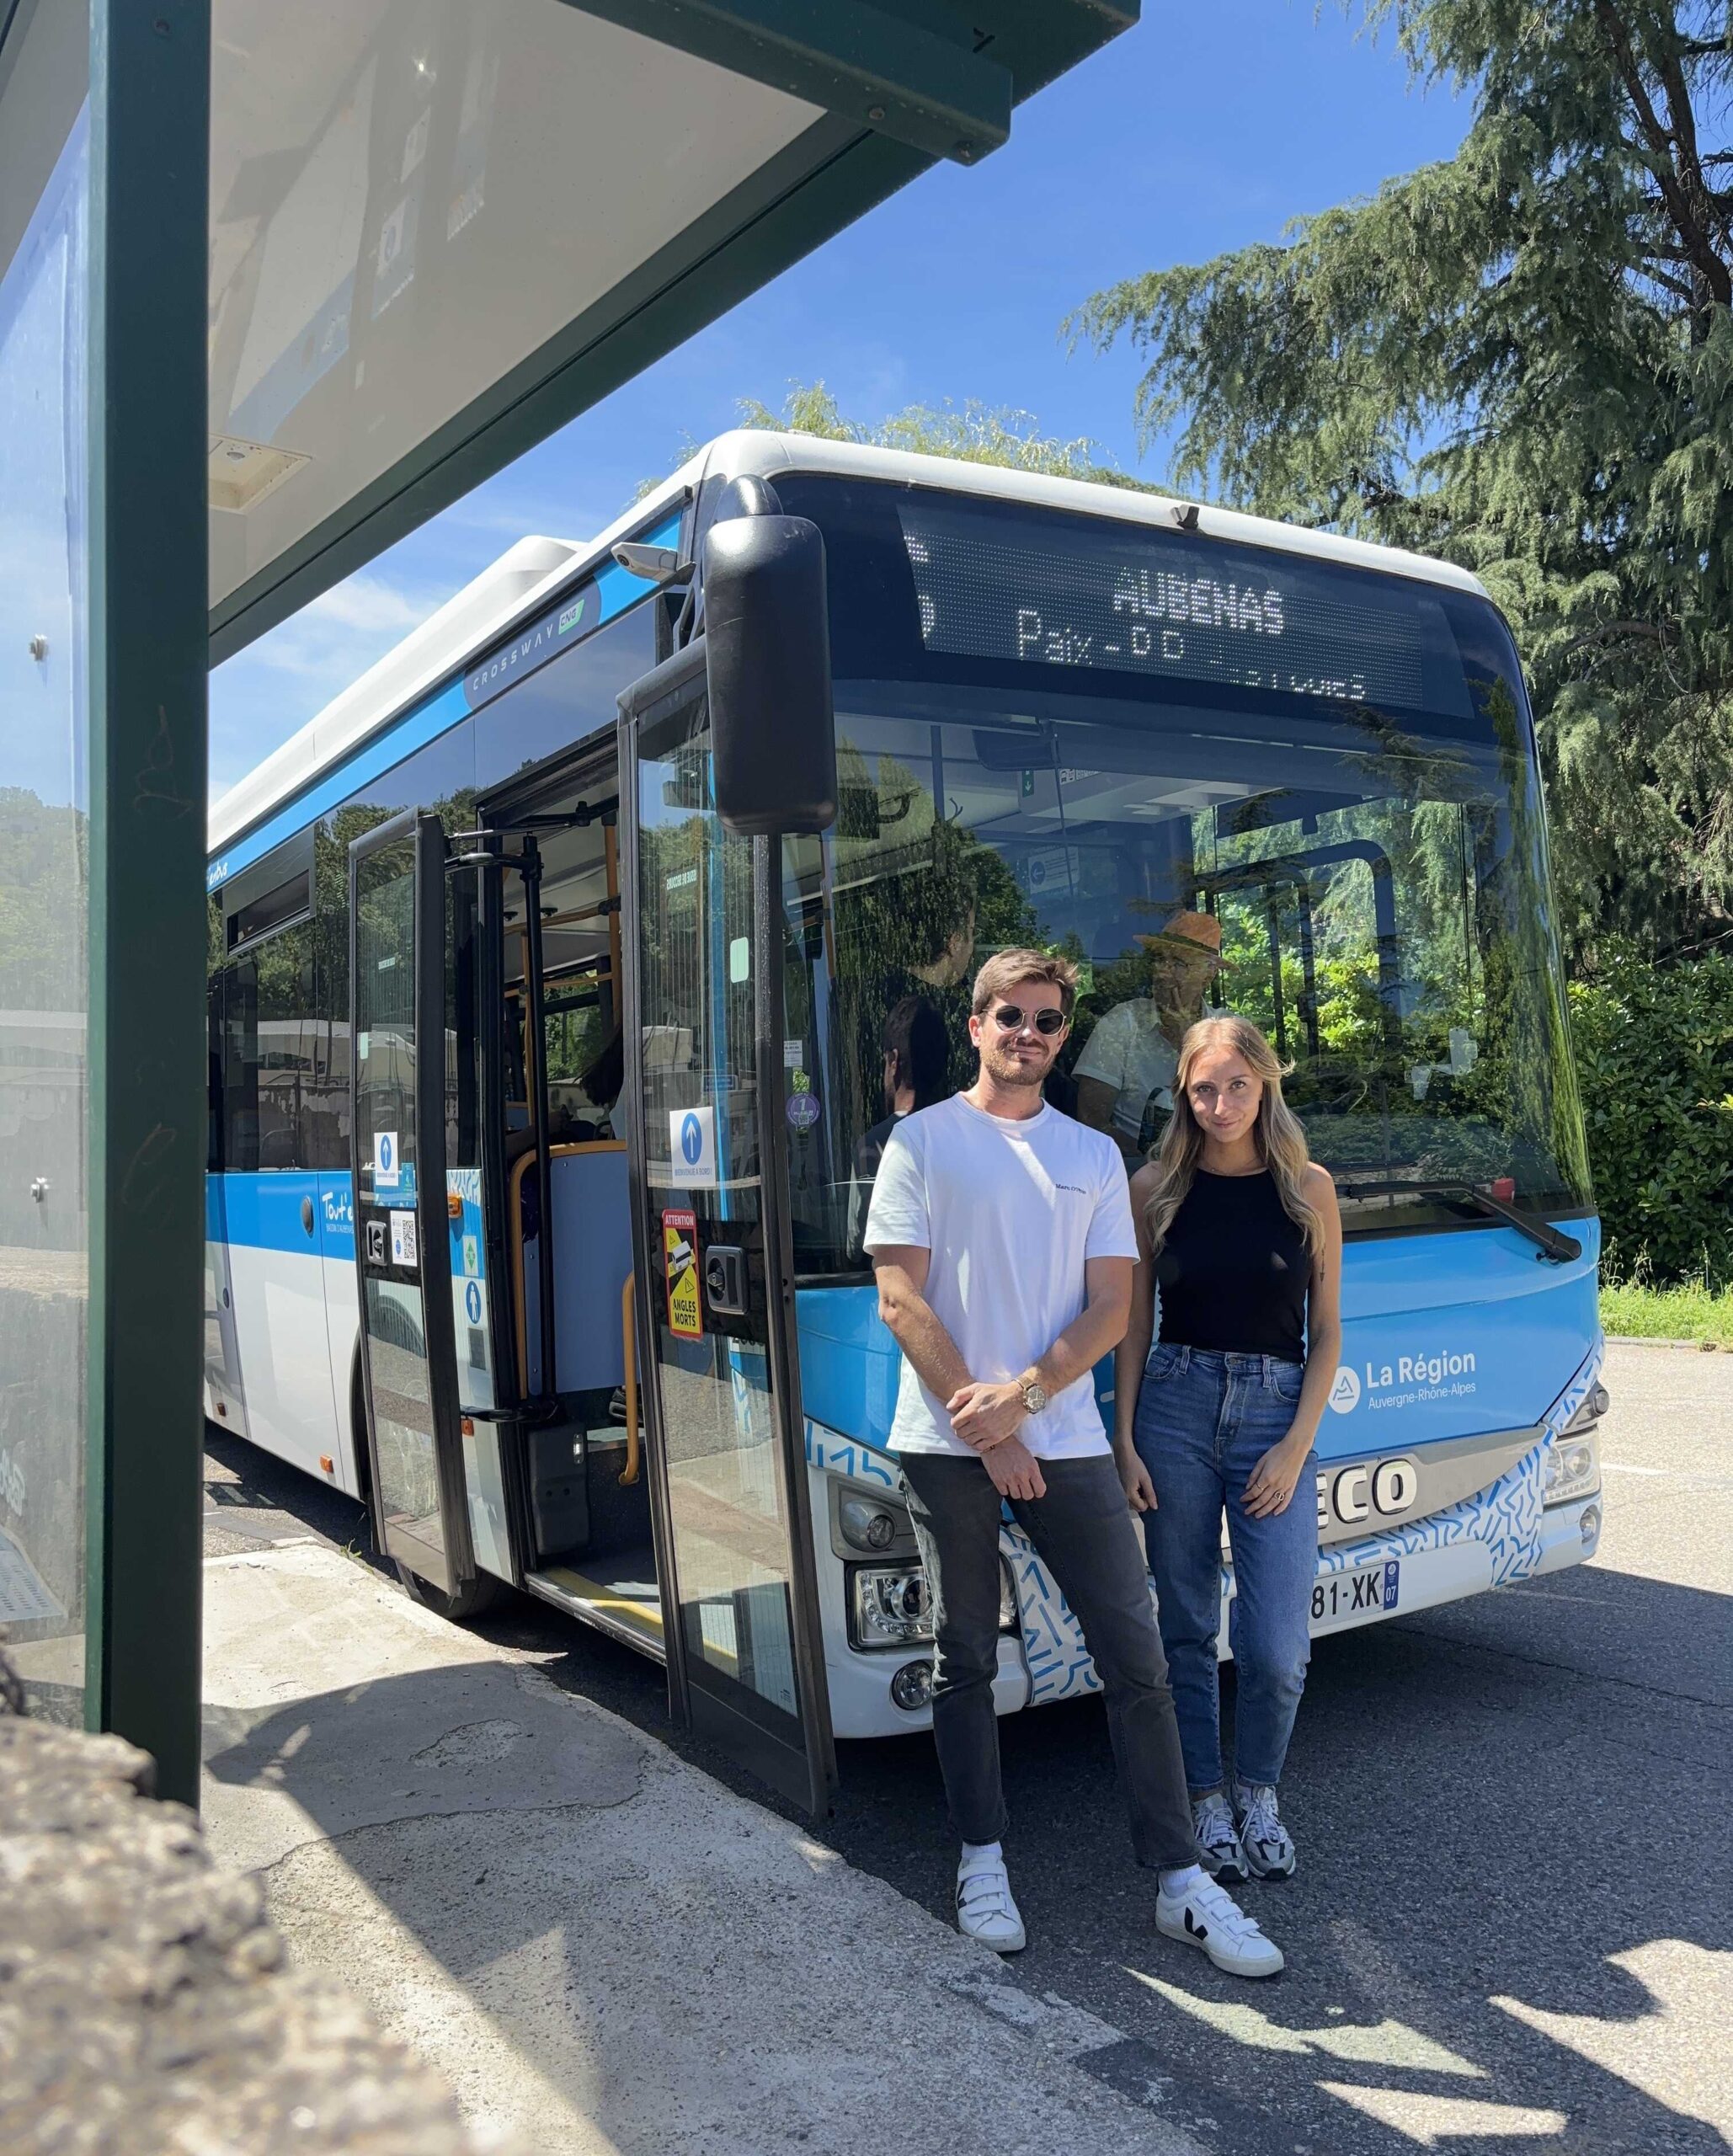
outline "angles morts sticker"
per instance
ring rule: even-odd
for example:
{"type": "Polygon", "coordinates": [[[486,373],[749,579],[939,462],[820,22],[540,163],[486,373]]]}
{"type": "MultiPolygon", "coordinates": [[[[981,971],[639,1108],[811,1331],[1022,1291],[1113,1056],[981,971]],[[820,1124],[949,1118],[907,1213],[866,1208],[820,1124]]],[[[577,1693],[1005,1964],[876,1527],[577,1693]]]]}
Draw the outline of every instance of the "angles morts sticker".
{"type": "Polygon", "coordinates": [[[668,1327],[677,1337],[699,1339],[703,1334],[697,1267],[697,1233],[696,1216],[692,1210],[667,1209],[662,1215],[668,1327]]]}

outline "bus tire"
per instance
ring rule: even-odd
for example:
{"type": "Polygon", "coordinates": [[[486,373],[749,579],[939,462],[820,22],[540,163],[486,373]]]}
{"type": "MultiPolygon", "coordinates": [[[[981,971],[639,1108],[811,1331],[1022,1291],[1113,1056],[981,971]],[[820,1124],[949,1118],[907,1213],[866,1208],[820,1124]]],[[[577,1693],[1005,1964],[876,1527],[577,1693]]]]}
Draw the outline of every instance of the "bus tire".
{"type": "Polygon", "coordinates": [[[455,1623],[461,1623],[483,1614],[499,1601],[505,1590],[504,1584],[492,1575],[479,1572],[463,1588],[450,1594],[421,1577],[400,1561],[396,1561],[396,1570],[411,1598],[429,1611],[455,1623]]]}

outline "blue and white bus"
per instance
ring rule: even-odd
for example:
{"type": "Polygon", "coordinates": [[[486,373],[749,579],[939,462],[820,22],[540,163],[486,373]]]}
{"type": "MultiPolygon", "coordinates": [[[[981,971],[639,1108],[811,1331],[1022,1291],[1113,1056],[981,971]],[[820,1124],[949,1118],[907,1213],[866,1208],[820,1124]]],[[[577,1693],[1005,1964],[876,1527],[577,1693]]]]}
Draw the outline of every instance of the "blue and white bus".
{"type": "MultiPolygon", "coordinates": [[[[509,1584],[666,1661],[673,1708],[801,1801],[821,1806],[835,1767],[833,1738],[906,1732],[928,1719],[930,1610],[888,1438],[898,1369],[858,1242],[886,1099],[885,1022],[925,1004],[943,1023],[952,1086],[968,1081],[967,983],[993,948],[1037,943],[1079,963],[1079,1017],[1049,1097],[1142,1147],[1160,1130],[1166,1098],[1101,1083],[1108,1040],[1173,1017],[1152,974],[1176,915],[1208,916],[1222,962],[1208,999],[1260,1020],[1293,1067],[1289,1095],[1340,1188],[1345,1230],[1343,1359],[1319,1441],[1317,1632],[1357,1625],[1581,1561],[1599,1534],[1597,1238],[1568,1043],[1533,728],[1510,633],[1474,579],[1450,565],[1139,493],[797,437],[739,432],[716,440],[593,545],[526,538],[257,769],[212,811],[207,1401],[215,1422],[371,1504],[378,1544],[424,1602],[461,1618],[509,1584]]],[[[1069,1613],[1016,1527],[1005,1526],[1001,1711],[1078,1694],[1096,1681],[1069,1613]]]]}

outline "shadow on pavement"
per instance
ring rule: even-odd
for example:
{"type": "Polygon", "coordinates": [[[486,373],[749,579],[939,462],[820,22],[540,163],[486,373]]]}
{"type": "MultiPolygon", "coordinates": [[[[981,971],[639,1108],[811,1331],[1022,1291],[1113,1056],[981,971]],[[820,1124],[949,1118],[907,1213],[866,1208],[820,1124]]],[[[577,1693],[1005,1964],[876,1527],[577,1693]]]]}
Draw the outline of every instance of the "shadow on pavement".
{"type": "MultiPolygon", "coordinates": [[[[1506,2148],[1512,2133],[1557,2149],[1686,2156],[1726,2150],[1728,2070],[1721,2054],[1733,2000],[1733,1904],[1721,1837],[1693,1826],[1728,1757],[1727,1657],[1715,1691],[1647,1690],[1594,1668],[1594,1636],[1643,1642],[1651,1684],[1666,1688],[1675,1649],[1689,1685],[1709,1673],[1704,1644],[1726,1634],[1725,1598],[1608,1571],[1592,1570],[1320,1643],[1284,1781],[1284,1810],[1302,1854],[1293,1881],[1246,1887],[1241,1899],[1289,1954],[1288,1973],[1263,1991],[1218,1975],[1197,1954],[1177,1966],[1149,1923],[1147,1891],[1129,1868],[1102,1716],[1094,1702],[1050,1709],[1003,1726],[1014,1876],[1033,1941],[1018,1981],[1056,1988],[1138,2037],[1188,2116],[1213,2116],[1245,2150],[1385,2151],[1444,2142],[1456,2150],[1506,2148]]],[[[936,1777],[912,1748],[894,1777],[917,1812],[938,1803],[936,1777]]],[[[929,1860],[897,1881],[937,1909],[942,1889],[929,1860]]]]}

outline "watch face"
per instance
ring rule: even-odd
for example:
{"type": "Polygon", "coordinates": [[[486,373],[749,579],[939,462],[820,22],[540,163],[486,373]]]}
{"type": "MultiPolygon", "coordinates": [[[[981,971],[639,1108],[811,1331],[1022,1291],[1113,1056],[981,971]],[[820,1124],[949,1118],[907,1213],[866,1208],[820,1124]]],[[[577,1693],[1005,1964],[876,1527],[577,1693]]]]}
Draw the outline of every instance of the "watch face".
{"type": "Polygon", "coordinates": [[[1031,1384],[1023,1390],[1023,1399],[1026,1410],[1032,1414],[1042,1412],[1048,1403],[1045,1390],[1039,1384],[1031,1384]]]}

